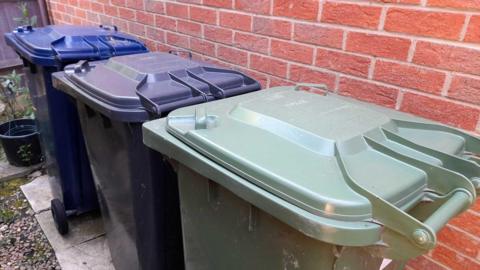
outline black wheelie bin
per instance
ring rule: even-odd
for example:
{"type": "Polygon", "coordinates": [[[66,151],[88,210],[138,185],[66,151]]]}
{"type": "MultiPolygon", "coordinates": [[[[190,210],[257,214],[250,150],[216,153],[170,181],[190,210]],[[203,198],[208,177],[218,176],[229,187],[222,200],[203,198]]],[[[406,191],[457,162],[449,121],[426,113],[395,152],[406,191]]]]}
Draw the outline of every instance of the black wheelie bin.
{"type": "Polygon", "coordinates": [[[141,129],[142,123],[148,120],[165,116],[172,110],[180,107],[217,100],[258,90],[260,86],[258,82],[236,71],[225,69],[166,53],[157,52],[130,56],[114,57],[106,61],[91,62],[85,61],[65,67],[65,72],[53,74],[54,85],[77,100],[77,106],[100,202],[100,206],[106,229],[106,233],[114,265],[118,269],[182,269],[184,265],[176,174],[162,156],[143,145],[141,129]]]}

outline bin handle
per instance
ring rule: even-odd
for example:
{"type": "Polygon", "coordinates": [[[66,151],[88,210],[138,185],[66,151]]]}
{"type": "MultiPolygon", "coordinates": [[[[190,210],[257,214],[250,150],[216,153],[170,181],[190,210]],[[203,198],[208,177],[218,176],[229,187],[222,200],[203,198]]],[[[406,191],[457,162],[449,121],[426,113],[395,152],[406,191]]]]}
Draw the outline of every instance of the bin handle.
{"type": "Polygon", "coordinates": [[[314,88],[318,88],[326,91],[325,94],[326,95],[331,92],[328,88],[326,84],[307,83],[306,83],[299,83],[295,85],[294,88],[295,91],[299,91],[301,87],[307,87],[314,88]]]}
{"type": "Polygon", "coordinates": [[[445,168],[433,165],[397,152],[369,137],[363,136],[364,140],[371,149],[417,168],[426,172],[429,179],[426,194],[435,200],[429,203],[421,203],[412,208],[408,213],[361,186],[351,174],[343,159],[341,151],[336,147],[335,156],[347,184],[355,191],[369,200],[372,207],[372,222],[383,226],[382,239],[378,246],[382,256],[393,259],[407,259],[424,254],[434,247],[437,241],[436,234],[452,218],[467,208],[475,199],[475,189],[470,181],[465,177],[445,168]],[[438,193],[445,195],[434,195],[438,193]]]}
{"type": "Polygon", "coordinates": [[[185,50],[169,50],[168,53],[171,54],[179,56],[180,53],[184,53],[187,54],[189,59],[192,60],[193,56],[192,52],[185,50]]]}
{"type": "Polygon", "coordinates": [[[65,67],[64,72],[68,74],[75,73],[82,73],[82,72],[90,70],[91,67],[88,60],[81,60],[76,63],[65,67]]]}
{"type": "Polygon", "coordinates": [[[463,211],[470,204],[472,199],[472,195],[467,190],[463,189],[456,189],[453,193],[449,199],[444,203],[433,213],[424,221],[424,224],[428,226],[433,229],[436,233],[440,231],[448,222],[451,219],[463,211]]]}
{"type": "Polygon", "coordinates": [[[116,32],[118,31],[118,27],[114,25],[105,25],[102,24],[98,26],[103,29],[108,31],[112,31],[112,30],[116,32]]]}

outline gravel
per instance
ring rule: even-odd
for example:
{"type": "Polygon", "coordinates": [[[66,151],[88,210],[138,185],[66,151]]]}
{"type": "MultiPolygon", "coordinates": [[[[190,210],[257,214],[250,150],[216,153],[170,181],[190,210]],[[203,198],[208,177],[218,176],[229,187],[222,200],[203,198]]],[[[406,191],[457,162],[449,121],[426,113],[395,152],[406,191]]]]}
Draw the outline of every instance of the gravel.
{"type": "Polygon", "coordinates": [[[61,269],[58,263],[54,252],[34,216],[34,213],[20,189],[20,185],[25,183],[29,180],[23,179],[16,179],[4,183],[0,183],[0,269],[10,270],[11,269],[19,270],[42,269],[61,269]]]}

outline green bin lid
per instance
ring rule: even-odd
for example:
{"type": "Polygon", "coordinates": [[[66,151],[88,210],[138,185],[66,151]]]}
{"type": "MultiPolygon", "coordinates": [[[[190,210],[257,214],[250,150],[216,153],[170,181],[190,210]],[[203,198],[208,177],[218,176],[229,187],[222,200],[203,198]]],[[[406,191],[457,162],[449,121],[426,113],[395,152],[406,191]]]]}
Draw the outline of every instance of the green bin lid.
{"type": "Polygon", "coordinates": [[[280,197],[315,214],[346,220],[361,220],[371,216],[371,206],[368,200],[350,188],[342,173],[335,156],[335,144],[341,144],[346,165],[353,177],[373,193],[400,207],[420,198],[426,186],[427,178],[423,171],[372,150],[359,138],[365,133],[389,123],[390,118],[375,112],[335,98],[317,96],[304,92],[288,92],[262,95],[254,99],[238,103],[233,100],[226,100],[206,106],[207,125],[203,127],[196,126],[194,117],[200,107],[192,107],[176,110],[168,116],[168,131],[189,145],[212,159],[280,197]]]}

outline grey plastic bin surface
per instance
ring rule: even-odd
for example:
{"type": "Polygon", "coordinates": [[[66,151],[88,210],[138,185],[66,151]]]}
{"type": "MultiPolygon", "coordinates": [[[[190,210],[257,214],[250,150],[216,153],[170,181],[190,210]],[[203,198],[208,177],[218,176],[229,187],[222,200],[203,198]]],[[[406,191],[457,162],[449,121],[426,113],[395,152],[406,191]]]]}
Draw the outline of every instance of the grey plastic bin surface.
{"type": "Polygon", "coordinates": [[[334,95],[323,96],[295,90],[291,87],[279,87],[220,101],[175,110],[165,119],[155,120],[144,124],[144,143],[153,149],[171,158],[178,175],[186,266],[190,269],[350,269],[360,270],[383,269],[402,269],[407,260],[425,253],[436,246],[436,233],[452,218],[469,207],[474,202],[476,178],[480,175],[480,167],[474,153],[480,153],[480,140],[455,129],[406,114],[334,95]],[[433,141],[424,140],[426,133],[433,141]]]}

